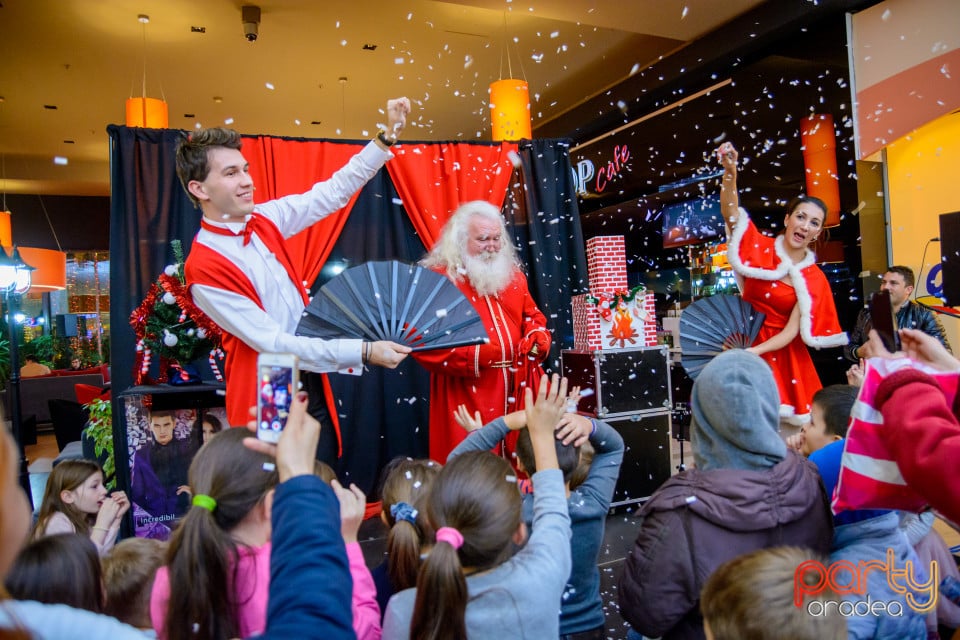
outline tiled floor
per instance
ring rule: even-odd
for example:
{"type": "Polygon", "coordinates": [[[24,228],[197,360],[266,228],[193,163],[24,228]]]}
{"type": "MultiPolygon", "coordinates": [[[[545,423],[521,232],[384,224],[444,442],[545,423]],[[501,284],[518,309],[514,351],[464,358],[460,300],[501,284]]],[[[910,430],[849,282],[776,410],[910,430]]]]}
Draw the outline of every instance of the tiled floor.
{"type": "Polygon", "coordinates": [[[27,456],[34,510],[39,508],[49,473],[52,468],[52,462],[58,456],[59,451],[53,431],[46,433],[40,431],[37,436],[37,444],[25,446],[25,452],[27,456]]]}

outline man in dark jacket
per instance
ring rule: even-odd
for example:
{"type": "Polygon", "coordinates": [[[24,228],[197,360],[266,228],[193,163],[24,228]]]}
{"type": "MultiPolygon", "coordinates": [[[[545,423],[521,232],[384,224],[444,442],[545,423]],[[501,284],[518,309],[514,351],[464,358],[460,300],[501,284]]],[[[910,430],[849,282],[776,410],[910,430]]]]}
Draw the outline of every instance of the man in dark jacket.
{"type": "MultiPolygon", "coordinates": [[[[907,266],[896,265],[891,267],[884,273],[880,289],[889,291],[892,305],[896,311],[897,327],[916,329],[936,338],[950,351],[950,347],[941,324],[934,313],[929,309],[909,299],[915,287],[915,273],[907,266]]],[[[858,363],[861,356],[859,349],[867,340],[872,324],[869,309],[865,308],[859,313],[855,329],[850,335],[850,341],[844,348],[844,354],[848,360],[858,363]]]]}
{"type": "Polygon", "coordinates": [[[828,555],[832,538],[832,515],[815,466],[793,451],[788,451],[779,433],[779,396],[772,372],[762,358],[744,350],[734,349],[720,354],[703,369],[693,386],[691,431],[696,469],[684,471],[665,482],[638,513],[642,520],[635,546],[627,558],[619,586],[620,612],[638,633],[667,640],[705,637],[698,597],[706,580],[720,564],[756,549],[785,545],[805,547],[820,555],[828,555]]]}

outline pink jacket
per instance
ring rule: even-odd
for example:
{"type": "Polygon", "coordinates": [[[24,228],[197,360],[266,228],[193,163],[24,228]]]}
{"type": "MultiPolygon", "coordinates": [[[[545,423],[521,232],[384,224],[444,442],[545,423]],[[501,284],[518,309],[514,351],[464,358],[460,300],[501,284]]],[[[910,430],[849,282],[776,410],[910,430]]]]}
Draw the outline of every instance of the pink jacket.
{"type": "MultiPolygon", "coordinates": [[[[239,589],[235,589],[235,595],[238,605],[236,614],[239,627],[239,635],[244,638],[260,634],[265,630],[270,577],[270,563],[271,543],[258,547],[239,547],[239,564],[237,574],[238,583],[243,586],[239,589]]],[[[168,567],[163,566],[158,569],[151,594],[150,605],[151,622],[160,640],[166,638],[164,625],[170,594],[170,588],[168,567]]]]}
{"type": "MultiPolygon", "coordinates": [[[[245,586],[238,599],[241,604],[237,612],[240,636],[247,637],[260,634],[265,630],[269,588],[270,571],[269,567],[271,543],[258,548],[241,547],[238,579],[245,586]]],[[[358,640],[381,640],[380,610],[376,600],[376,591],[371,574],[365,564],[362,552],[358,543],[350,543],[346,548],[353,585],[352,605],[353,625],[358,640]]],[[[151,595],[150,615],[153,626],[161,640],[167,636],[163,628],[170,592],[168,568],[164,566],[158,570],[151,595]]]]}
{"type": "Polygon", "coordinates": [[[352,607],[353,619],[353,627],[357,635],[357,640],[380,640],[382,635],[380,610],[376,598],[376,590],[371,573],[365,563],[359,543],[354,542],[346,545],[346,549],[350,567],[350,571],[353,582],[352,607]]]}

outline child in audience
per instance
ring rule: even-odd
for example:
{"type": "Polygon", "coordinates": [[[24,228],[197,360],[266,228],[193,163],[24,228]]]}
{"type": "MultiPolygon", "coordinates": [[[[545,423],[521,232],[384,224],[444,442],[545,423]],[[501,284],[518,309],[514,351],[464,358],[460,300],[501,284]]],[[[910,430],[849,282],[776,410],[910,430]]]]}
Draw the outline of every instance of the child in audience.
{"type": "Polygon", "coordinates": [[[89,538],[80,534],[71,533],[48,536],[32,542],[19,553],[5,581],[6,588],[10,595],[19,600],[28,600],[52,604],[62,604],[99,613],[104,610],[104,596],[101,566],[97,549],[89,538]]]}
{"type": "Polygon", "coordinates": [[[529,386],[525,391],[527,424],[530,431],[538,472],[533,476],[535,517],[533,531],[523,549],[515,550],[527,537],[515,475],[508,462],[486,451],[473,451],[455,457],[440,471],[430,491],[426,507],[428,520],[435,529],[436,543],[422,565],[415,589],[402,590],[390,600],[384,621],[384,638],[395,639],[515,638],[534,639],[559,637],[559,611],[563,589],[570,572],[570,526],[562,475],[558,466],[553,434],[566,406],[567,382],[554,376],[551,385],[545,375],[541,380],[535,403],[529,386]]]}
{"type": "Polygon", "coordinates": [[[836,384],[819,389],[814,395],[811,404],[811,420],[801,427],[800,432],[787,438],[788,446],[808,457],[814,452],[829,444],[842,440],[846,435],[852,410],[859,390],[857,386],[836,384]]]}
{"type": "MultiPolygon", "coordinates": [[[[604,612],[600,591],[600,576],[597,564],[604,531],[604,526],[623,458],[624,444],[620,435],[608,424],[573,413],[566,413],[558,425],[554,443],[559,465],[564,477],[572,534],[571,540],[572,570],[563,593],[560,614],[560,636],[576,634],[579,640],[603,639],[604,612]],[[572,479],[580,464],[580,441],[587,441],[593,446],[594,455],[586,477],[575,490],[571,490],[572,479]]],[[[516,445],[519,470],[531,475],[536,474],[537,468],[529,431],[526,427],[526,417],[523,411],[513,412],[480,428],[476,418],[471,418],[465,406],[460,405],[455,419],[472,434],[451,452],[449,460],[467,451],[489,450],[505,437],[510,430],[520,430],[516,445]]],[[[523,497],[523,520],[532,527],[534,496],[526,493],[523,497]]]]}
{"type": "MultiPolygon", "coordinates": [[[[828,608],[821,605],[827,600],[837,600],[829,586],[816,596],[805,595],[800,607],[795,605],[795,578],[797,569],[802,563],[816,559],[810,550],[796,547],[773,547],[750,552],[720,565],[706,581],[700,596],[700,609],[704,619],[704,630],[707,640],[778,640],[785,637],[794,640],[845,640],[847,636],[845,620],[835,607],[828,608]],[[824,615],[811,615],[807,609],[812,603],[818,611],[823,611],[824,615]]],[[[803,573],[805,583],[812,588],[816,586],[814,572],[803,573]]]]}
{"type": "MultiPolygon", "coordinates": [[[[866,586],[862,592],[840,596],[842,600],[855,602],[869,597],[874,602],[883,601],[889,612],[897,604],[902,615],[868,615],[847,617],[848,637],[897,640],[916,639],[921,640],[927,637],[925,614],[915,611],[908,603],[904,595],[909,587],[915,602],[923,604],[936,595],[936,585],[929,585],[929,566],[924,568],[900,528],[898,512],[886,510],[851,510],[834,514],[834,532],[829,559],[830,563],[845,562],[855,567],[874,566],[887,566],[892,558],[893,565],[890,570],[908,570],[910,582],[904,582],[895,590],[893,581],[888,581],[888,571],[868,571],[865,576],[866,586]]],[[[843,450],[843,442],[839,441],[828,445],[813,453],[810,458],[818,467],[827,495],[832,495],[838,481],[843,450]]],[[[855,578],[846,570],[839,570],[834,579],[836,584],[850,584],[855,578]]]]}
{"type": "MultiPolygon", "coordinates": [[[[141,640],[145,637],[141,632],[110,617],[61,604],[51,604],[11,598],[5,590],[0,589],[0,636],[7,638],[42,638],[46,640],[72,640],[80,636],[87,640],[141,640]]],[[[10,575],[11,569],[17,555],[27,540],[31,518],[31,512],[27,499],[18,482],[18,448],[8,430],[0,430],[0,579],[6,580],[10,575]]]]}
{"type": "Polygon", "coordinates": [[[248,433],[241,429],[229,429],[215,435],[198,451],[190,466],[189,477],[192,505],[171,537],[165,565],[158,570],[152,592],[150,609],[153,626],[161,639],[177,640],[192,638],[224,639],[254,635],[265,630],[270,571],[271,535],[270,512],[277,475],[268,457],[242,445],[248,433]]]}
{"type": "Polygon", "coordinates": [[[43,499],[34,531],[34,538],[63,533],[78,533],[91,539],[101,555],[113,547],[124,515],[131,507],[125,492],[117,491],[108,495],[100,466],[95,462],[87,460],[65,460],[54,467],[48,479],[43,499]]]}
{"type": "Polygon", "coordinates": [[[442,467],[432,460],[397,457],[384,468],[381,495],[382,506],[381,519],[389,528],[386,547],[387,557],[371,572],[377,589],[377,600],[382,612],[386,611],[388,601],[395,593],[415,586],[419,569],[423,542],[428,534],[432,534],[424,514],[425,497],[442,467]]]}
{"type": "Polygon", "coordinates": [[[106,593],[105,613],[139,629],[152,630],[150,615],[150,596],[156,573],[164,561],[167,543],[158,540],[145,538],[129,538],[119,542],[102,560],[104,582],[106,593]]]}

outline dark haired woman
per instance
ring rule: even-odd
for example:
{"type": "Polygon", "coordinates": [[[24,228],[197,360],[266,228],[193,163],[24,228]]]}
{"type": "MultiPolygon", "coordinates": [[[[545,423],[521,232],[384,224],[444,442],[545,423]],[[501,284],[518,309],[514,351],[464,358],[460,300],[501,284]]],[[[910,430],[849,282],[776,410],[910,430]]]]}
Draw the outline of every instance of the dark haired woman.
{"type": "Polygon", "coordinates": [[[783,233],[774,239],[760,233],[739,204],[737,188],[737,151],[729,141],[716,150],[724,171],[721,187],[721,205],[727,229],[729,262],[736,273],[742,296],[756,310],[765,314],[765,320],[751,351],[763,357],[773,371],[780,394],[782,419],[798,426],[808,421],[813,394],[822,387],[807,347],[820,348],[842,346],[848,342],[847,336],[840,328],[829,282],[817,264],[814,252],[810,248],[822,231],[827,208],[820,199],[809,196],[799,196],[787,204],[783,233]]]}

